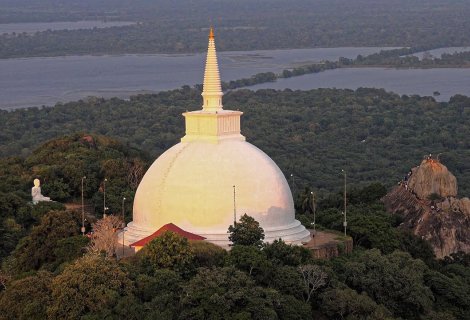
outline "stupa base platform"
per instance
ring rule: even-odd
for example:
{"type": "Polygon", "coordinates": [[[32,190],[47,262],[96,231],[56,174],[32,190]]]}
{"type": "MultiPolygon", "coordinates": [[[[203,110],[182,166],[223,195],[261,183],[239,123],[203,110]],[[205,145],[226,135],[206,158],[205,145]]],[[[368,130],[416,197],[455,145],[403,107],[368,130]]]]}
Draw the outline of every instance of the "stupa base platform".
{"type": "MultiPolygon", "coordinates": [[[[298,221],[296,220],[289,225],[272,228],[267,228],[264,230],[265,234],[264,242],[270,243],[276,240],[280,239],[289,244],[298,245],[302,245],[309,242],[311,238],[310,232],[298,221]]],[[[124,237],[124,245],[128,246],[150,235],[159,229],[158,227],[137,226],[132,222],[118,235],[119,243],[122,245],[124,237]]],[[[227,230],[216,230],[212,231],[204,230],[200,230],[189,228],[184,228],[184,230],[198,235],[204,237],[207,241],[226,249],[230,247],[231,243],[228,238],[229,235],[227,230]]]]}

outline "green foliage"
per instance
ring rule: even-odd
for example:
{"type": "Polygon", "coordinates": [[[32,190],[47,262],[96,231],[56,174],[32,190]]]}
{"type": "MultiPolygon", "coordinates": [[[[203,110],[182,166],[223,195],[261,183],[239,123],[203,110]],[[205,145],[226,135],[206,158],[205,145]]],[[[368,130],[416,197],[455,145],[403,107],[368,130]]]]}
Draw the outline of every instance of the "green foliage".
{"type": "Polygon", "coordinates": [[[63,204],[56,202],[38,202],[38,203],[30,207],[30,214],[31,216],[34,220],[34,224],[36,224],[41,221],[44,215],[45,215],[51,211],[61,211],[65,210],[65,206],[63,204]]]}
{"type": "Polygon", "coordinates": [[[349,200],[347,201],[351,204],[370,204],[378,201],[387,194],[387,189],[383,184],[379,183],[373,183],[360,189],[354,189],[347,195],[349,200]]]}
{"type": "MultiPolygon", "coordinates": [[[[141,153],[132,148],[125,147],[116,141],[99,135],[74,134],[70,136],[49,141],[38,148],[25,159],[13,158],[0,158],[0,173],[3,179],[0,184],[0,260],[4,259],[17,245],[20,239],[34,226],[41,223],[44,216],[51,211],[63,211],[66,207],[60,202],[42,202],[32,205],[30,192],[33,178],[37,177],[41,179],[43,193],[55,200],[80,202],[82,177],[86,175],[84,187],[85,204],[94,201],[95,207],[102,208],[103,195],[100,189],[100,184],[105,176],[109,180],[107,186],[107,205],[112,213],[121,213],[123,195],[127,198],[125,205],[128,220],[134,192],[145,170],[146,164],[141,153]]],[[[71,231],[69,235],[74,235],[76,228],[67,223],[52,230],[43,230],[39,243],[32,243],[36,240],[26,237],[15,254],[20,262],[16,263],[18,272],[40,268],[43,263],[49,264],[47,268],[54,269],[64,262],[72,260],[78,256],[79,248],[71,249],[70,256],[63,261],[60,257],[55,263],[54,252],[58,238],[55,238],[56,231],[69,226],[71,231]],[[52,239],[41,242],[47,232],[52,239]]],[[[30,236],[37,236],[37,227],[30,236]]]]}
{"type": "Polygon", "coordinates": [[[432,292],[424,283],[424,277],[428,269],[424,263],[420,260],[413,260],[409,254],[397,251],[387,255],[381,255],[379,250],[369,250],[345,263],[336,271],[350,288],[354,289],[359,292],[366,292],[377,303],[383,305],[392,312],[394,316],[407,318],[414,317],[427,312],[431,310],[433,297],[432,292]]]}
{"type": "MultiPolygon", "coordinates": [[[[1,209],[0,214],[0,218],[13,217],[14,217],[16,213],[19,209],[25,205],[25,202],[23,198],[19,195],[8,190],[8,192],[0,192],[0,207],[1,209]]],[[[8,174],[5,174],[5,177],[8,177],[8,174]]]]}
{"type": "MultiPolygon", "coordinates": [[[[378,203],[372,203],[370,204],[348,205],[348,235],[352,237],[355,246],[361,246],[367,248],[377,248],[386,253],[390,253],[400,248],[399,231],[394,228],[396,221],[395,217],[386,212],[382,204],[378,203]]],[[[343,230],[342,221],[344,219],[339,209],[331,208],[322,210],[317,213],[317,223],[326,228],[341,231],[343,230]]]]}
{"type": "MultiPolygon", "coordinates": [[[[175,272],[171,270],[167,269],[160,269],[155,271],[153,275],[151,276],[143,274],[138,275],[136,279],[136,291],[138,296],[142,301],[147,302],[154,300],[156,296],[170,292],[176,297],[183,284],[181,277],[175,272]]],[[[162,303],[163,307],[166,303],[162,303]]]]}
{"type": "Polygon", "coordinates": [[[131,186],[131,172],[142,157],[141,153],[132,148],[125,147],[115,140],[103,136],[78,133],[48,141],[34,151],[25,161],[25,165],[43,181],[43,192],[54,200],[67,201],[80,198],[82,177],[86,176],[84,183],[84,195],[87,200],[92,198],[96,207],[102,212],[103,190],[102,182],[105,178],[108,180],[106,184],[108,213],[122,213],[122,197],[126,196],[128,204],[132,202],[132,196],[136,186],[131,186]]]}
{"type": "MultiPolygon", "coordinates": [[[[428,242],[398,229],[399,219],[386,213],[378,200],[384,195],[385,185],[369,183],[380,179],[388,187],[422,155],[433,149],[453,150],[444,159],[451,170],[457,172],[464,191],[468,187],[469,166],[464,160],[468,147],[468,97],[456,96],[448,103],[436,103],[431,99],[415,97],[400,97],[380,90],[315,90],[304,92],[262,90],[255,93],[244,90],[227,93],[225,105],[239,106],[245,113],[245,136],[270,154],[286,173],[295,172],[297,185],[313,185],[319,193],[316,221],[326,228],[342,230],[342,193],[325,194],[326,190],[337,190],[342,182],[336,168],[345,167],[348,171],[348,232],[355,240],[356,252],[321,264],[332,268],[331,281],[312,296],[311,305],[332,319],[387,319],[393,316],[405,319],[465,319],[470,293],[469,255],[458,253],[437,263],[428,242]],[[455,133],[451,140],[446,138],[446,131],[455,133]],[[356,143],[365,139],[368,146],[356,143]],[[410,253],[394,252],[396,248],[410,253]],[[335,144],[323,143],[333,140],[335,144]]],[[[131,167],[142,161],[138,152],[104,137],[92,135],[94,143],[79,134],[46,143],[25,160],[14,158],[0,159],[0,254],[6,257],[21,236],[25,236],[13,254],[3,261],[5,270],[31,273],[13,276],[24,277],[39,269],[55,270],[48,282],[36,278],[28,280],[45,292],[52,286],[54,301],[38,296],[32,288],[30,301],[21,295],[20,287],[27,286],[20,280],[8,281],[6,290],[0,294],[0,309],[7,305],[9,318],[35,318],[30,310],[37,309],[37,318],[43,318],[48,307],[51,318],[64,317],[58,304],[63,304],[75,316],[87,319],[122,318],[136,319],[213,318],[262,318],[303,319],[313,317],[309,304],[301,301],[303,289],[299,284],[298,266],[310,263],[310,253],[304,248],[278,241],[260,246],[261,238],[255,221],[247,218],[252,230],[239,239],[248,242],[250,246],[235,245],[229,253],[206,242],[191,243],[171,236],[131,258],[88,262],[78,258],[86,239],[78,235],[81,222],[79,215],[60,211],[49,212],[57,203],[41,203],[35,206],[28,205],[32,176],[39,176],[44,183],[43,190],[54,180],[67,184],[71,200],[76,200],[80,187],[82,169],[87,167],[86,195],[101,206],[102,195],[98,190],[103,177],[109,177],[110,206],[120,210],[121,193],[132,192],[127,175],[131,167]],[[198,267],[221,266],[225,263],[225,268],[193,270],[198,267]],[[21,311],[13,298],[28,306],[21,311]]],[[[157,155],[176,142],[184,132],[180,112],[198,105],[199,92],[188,87],[178,90],[134,97],[128,102],[117,99],[70,103],[66,106],[0,113],[0,122],[18,124],[14,132],[2,125],[2,137],[11,142],[0,145],[1,153],[37,144],[37,139],[54,136],[61,127],[72,131],[84,127],[123,138],[128,145],[139,145],[157,155]],[[30,126],[33,120],[42,123],[35,136],[22,135],[22,126],[30,126]]],[[[309,190],[296,196],[296,206],[311,221],[308,199],[309,190]]],[[[60,192],[60,188],[51,184],[50,192],[60,192]]]]}
{"type": "Polygon", "coordinates": [[[233,80],[227,83],[223,82],[222,84],[222,88],[224,91],[226,90],[239,88],[248,86],[252,86],[256,84],[270,82],[275,82],[278,77],[277,75],[272,72],[268,72],[264,73],[260,73],[256,74],[249,78],[245,78],[236,80],[233,80]]]}
{"type": "MultiPolygon", "coordinates": [[[[378,201],[384,194],[385,188],[380,184],[372,184],[360,189],[353,189],[348,195],[348,233],[353,239],[355,247],[360,246],[369,249],[375,248],[379,249],[384,253],[390,253],[397,249],[410,253],[412,257],[421,259],[429,265],[435,262],[435,257],[432,248],[428,242],[408,232],[396,228],[401,222],[401,218],[396,215],[392,215],[386,212],[382,203],[378,201]]],[[[317,219],[317,223],[326,228],[343,231],[341,210],[342,206],[340,197],[335,194],[331,194],[319,200],[319,210],[316,215],[317,219]]],[[[311,215],[308,217],[311,222],[311,215]]]]}
{"type": "Polygon", "coordinates": [[[86,248],[90,241],[88,237],[85,237],[81,235],[75,235],[77,236],[68,237],[57,241],[56,246],[53,251],[56,258],[55,263],[58,266],[64,263],[71,262],[82,256],[86,253],[86,248]]]}
{"type": "Polygon", "coordinates": [[[51,302],[51,281],[53,280],[53,276],[50,272],[43,271],[38,272],[38,273],[10,283],[5,291],[0,294],[0,319],[36,320],[47,319],[46,311],[47,307],[51,302]]]}
{"type": "Polygon", "coordinates": [[[221,267],[223,266],[225,259],[227,255],[227,251],[216,245],[206,241],[190,241],[191,248],[194,255],[194,265],[196,268],[201,267],[215,267],[213,266],[221,267]]]}
{"type": "Polygon", "coordinates": [[[447,312],[430,312],[430,313],[426,315],[423,319],[428,320],[457,320],[453,315],[447,312]]]}
{"type": "MultiPolygon", "coordinates": [[[[33,270],[37,270],[42,267],[51,268],[56,262],[57,257],[55,251],[58,247],[60,241],[69,237],[78,235],[80,231],[80,223],[78,215],[74,212],[68,211],[51,211],[42,217],[41,222],[38,226],[33,227],[31,233],[22,239],[13,253],[15,272],[19,273],[33,270]]],[[[60,249],[58,252],[61,253],[60,249]]]]}
{"type": "MultiPolygon", "coordinates": [[[[390,66],[394,66],[398,68],[408,68],[412,67],[417,68],[428,68],[451,67],[449,66],[458,67],[464,67],[470,65],[470,52],[443,53],[440,58],[435,56],[431,58],[426,55],[430,54],[426,51],[423,59],[420,59],[416,56],[410,55],[424,48],[400,48],[402,49],[385,50],[370,55],[366,57],[363,57],[352,60],[348,59],[347,65],[353,65],[360,66],[364,65],[369,66],[387,65],[390,66]]],[[[435,91],[434,95],[439,95],[439,91],[435,91]]]]}
{"type": "Polygon", "coordinates": [[[412,257],[416,259],[420,259],[425,262],[428,266],[432,266],[435,262],[435,255],[433,250],[430,244],[425,240],[409,232],[405,231],[399,231],[397,234],[400,248],[399,249],[403,251],[408,252],[412,257]]]}
{"type": "Polygon", "coordinates": [[[229,266],[233,266],[240,270],[247,272],[251,276],[258,278],[263,278],[268,276],[271,270],[271,262],[268,260],[265,252],[257,247],[252,245],[235,245],[231,248],[230,253],[227,257],[227,263],[229,266]]]}
{"type": "Polygon", "coordinates": [[[311,319],[311,308],[309,304],[304,302],[301,300],[297,299],[291,295],[282,295],[280,299],[280,303],[276,310],[279,319],[286,320],[298,320],[311,319]]]}
{"type": "Polygon", "coordinates": [[[273,269],[273,274],[270,280],[269,285],[283,294],[292,296],[299,300],[303,301],[303,292],[304,290],[301,273],[299,272],[298,268],[290,266],[279,266],[273,269]]]}
{"type": "MultiPolygon", "coordinates": [[[[376,249],[367,251],[358,247],[352,254],[327,261],[312,262],[310,252],[301,246],[288,245],[281,240],[261,246],[234,245],[229,252],[206,242],[190,242],[172,233],[166,233],[132,257],[117,260],[94,256],[77,257],[82,255],[81,247],[89,240],[79,235],[67,235],[66,228],[60,228],[48,240],[37,230],[51,230],[68,221],[79,218],[62,211],[53,211],[44,215],[40,225],[33,227],[26,239],[38,239],[37,251],[50,254],[43,257],[39,267],[54,270],[54,275],[44,272],[15,275],[25,279],[9,281],[0,270],[0,285],[5,284],[6,290],[0,291],[0,318],[95,319],[307,319],[311,318],[332,319],[419,319],[440,320],[467,319],[470,297],[470,274],[467,255],[459,253],[439,262],[435,260],[428,245],[420,239],[396,229],[397,221],[388,220],[380,213],[383,209],[376,201],[377,195],[368,200],[357,200],[351,207],[351,216],[370,218],[381,232],[386,234],[392,230],[396,233],[397,246],[410,252],[415,259],[406,253],[396,251],[390,254],[382,254],[376,249]],[[222,266],[226,267],[203,268],[205,266],[222,266]],[[25,287],[31,282],[34,287],[25,287]]],[[[367,230],[351,229],[350,233],[368,240],[368,246],[386,248],[387,237],[374,235],[367,230]]],[[[13,270],[8,266],[34,251],[33,247],[22,245],[4,264],[4,271],[13,270]]],[[[329,211],[322,206],[321,214],[329,211]]]]}
{"type": "Polygon", "coordinates": [[[282,240],[280,239],[264,245],[263,250],[267,257],[272,262],[277,265],[298,266],[298,265],[307,263],[311,258],[311,254],[309,250],[301,246],[287,244],[282,240]]]}
{"type": "Polygon", "coordinates": [[[276,291],[255,286],[254,282],[244,273],[233,268],[217,268],[209,269],[201,268],[196,276],[190,280],[187,286],[183,289],[182,302],[182,311],[179,318],[182,319],[276,319],[277,315],[275,309],[279,302],[279,295],[276,291]]]}
{"type": "Polygon", "coordinates": [[[429,199],[427,200],[434,201],[442,201],[443,199],[439,194],[435,193],[431,193],[427,198],[429,199]]]}
{"type": "MultiPolygon", "coordinates": [[[[468,143],[470,114],[465,107],[465,99],[457,98],[448,103],[437,103],[431,97],[401,96],[381,90],[360,88],[356,90],[320,89],[307,91],[239,90],[229,92],[224,95],[224,106],[229,109],[239,109],[244,112],[242,133],[246,136],[248,141],[265,151],[279,166],[286,176],[293,172],[297,191],[307,184],[320,193],[339,190],[342,182],[337,168],[345,168],[348,173],[348,185],[360,188],[379,180],[387,188],[397,183],[397,177],[401,177],[426,154],[445,151],[441,159],[451,171],[458,174],[460,194],[464,195],[470,193],[470,165],[464,160],[469,154],[470,144],[468,143]]],[[[66,134],[72,134],[86,128],[91,132],[99,132],[119,139],[130,147],[138,147],[149,152],[154,158],[179,141],[184,134],[184,122],[181,113],[187,110],[194,110],[200,106],[200,91],[189,88],[132,97],[129,101],[117,99],[73,102],[51,108],[20,110],[9,112],[0,112],[0,133],[6,141],[0,147],[0,155],[20,154],[23,148],[35,148],[39,143],[66,134]],[[26,133],[35,121],[42,123],[33,136],[26,133]]],[[[102,177],[101,162],[95,158],[85,161],[88,175],[93,174],[86,182],[87,198],[96,193],[97,209],[103,194],[97,193],[102,177]]],[[[75,196],[79,196],[79,179],[72,184],[75,196]]],[[[112,210],[120,210],[120,202],[112,200],[112,210]]],[[[81,171],[77,155],[75,169],[71,168],[71,172],[81,171]]],[[[10,166],[19,166],[15,161],[10,161],[10,166]]],[[[23,190],[29,191],[31,187],[27,184],[23,190]]],[[[112,176],[109,185],[111,189],[114,180],[112,176]]],[[[80,150],[90,150],[84,145],[80,150]]],[[[101,153],[99,143],[96,152],[101,153]]],[[[47,163],[48,158],[40,158],[47,163]]],[[[49,148],[49,153],[56,150],[49,148]]],[[[80,144],[79,137],[75,143],[80,144]]]]}
{"type": "Polygon", "coordinates": [[[370,320],[390,320],[394,319],[389,311],[383,305],[379,305],[364,292],[360,295],[356,291],[349,288],[333,288],[325,291],[321,296],[321,310],[331,319],[338,319],[359,320],[363,319],[370,320]]]}
{"type": "Polygon", "coordinates": [[[63,204],[56,202],[39,202],[33,205],[31,202],[25,202],[24,205],[19,207],[13,216],[18,223],[25,229],[30,229],[33,225],[37,225],[45,214],[51,211],[56,211],[65,210],[65,206],[63,204]]]}
{"type": "Polygon", "coordinates": [[[52,295],[52,303],[47,311],[49,319],[77,319],[88,314],[107,313],[112,313],[105,311],[112,309],[124,298],[132,298],[134,289],[134,285],[127,275],[114,260],[92,255],[88,255],[77,260],[74,264],[67,266],[61,274],[54,278],[51,285],[52,295]]]}
{"type": "Polygon", "coordinates": [[[350,207],[348,217],[349,235],[353,237],[354,244],[362,246],[366,248],[377,248],[386,253],[390,253],[399,248],[398,231],[393,228],[394,217],[387,213],[382,206],[379,205],[375,206],[368,206],[350,207]]]}
{"type": "Polygon", "coordinates": [[[6,218],[0,225],[0,265],[3,258],[7,257],[15,248],[18,242],[25,234],[24,230],[21,227],[13,218],[6,218]]]}
{"type": "Polygon", "coordinates": [[[135,281],[136,285],[136,295],[143,303],[143,307],[147,310],[146,319],[175,319],[178,313],[179,306],[180,294],[183,284],[181,277],[173,271],[166,269],[161,269],[154,272],[153,276],[145,275],[139,275],[135,281]]]}
{"type": "Polygon", "coordinates": [[[50,181],[43,189],[44,194],[47,194],[50,198],[55,200],[56,201],[62,201],[67,200],[71,198],[71,191],[68,184],[63,181],[63,178],[57,178],[57,179],[50,181]]]}
{"type": "Polygon", "coordinates": [[[433,292],[435,299],[435,309],[439,311],[450,313],[458,319],[470,319],[470,316],[467,311],[470,310],[470,286],[466,283],[462,277],[454,275],[447,276],[441,273],[434,271],[429,271],[426,276],[426,284],[433,292]]]}
{"type": "Polygon", "coordinates": [[[182,274],[186,275],[193,270],[193,266],[194,256],[192,248],[187,239],[171,231],[167,231],[160,236],[154,239],[143,248],[145,257],[148,259],[155,270],[163,268],[168,268],[182,274]]]}
{"type": "Polygon", "coordinates": [[[263,243],[264,237],[264,231],[256,220],[245,213],[240,219],[239,222],[229,226],[228,231],[230,234],[229,239],[232,243],[235,247],[236,245],[249,246],[261,247],[263,243]]]}
{"type": "Polygon", "coordinates": [[[469,253],[465,253],[462,251],[458,251],[460,252],[453,253],[449,256],[447,256],[443,259],[442,263],[445,265],[461,264],[461,265],[466,267],[470,267],[470,255],[469,253]]]}

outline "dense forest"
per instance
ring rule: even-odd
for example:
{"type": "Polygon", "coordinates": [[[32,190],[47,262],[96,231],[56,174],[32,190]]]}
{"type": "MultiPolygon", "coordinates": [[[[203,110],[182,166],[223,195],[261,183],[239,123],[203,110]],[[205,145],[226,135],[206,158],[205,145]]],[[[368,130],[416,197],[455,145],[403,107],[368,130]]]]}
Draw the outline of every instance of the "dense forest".
{"type": "MultiPolygon", "coordinates": [[[[354,253],[327,261],[313,259],[307,249],[279,241],[261,245],[262,231],[253,219],[244,215],[234,229],[228,226],[234,245],[229,252],[206,242],[190,242],[172,233],[167,233],[151,242],[135,256],[118,259],[114,254],[92,252],[89,238],[80,235],[81,212],[65,210],[64,203],[79,202],[80,178],[86,173],[85,196],[87,205],[103,198],[101,181],[108,176],[110,213],[119,217],[120,196],[126,195],[130,203],[137,180],[131,178],[137,163],[145,168],[148,163],[142,153],[104,136],[84,134],[76,134],[49,141],[38,148],[27,158],[5,158],[1,160],[2,179],[0,186],[0,319],[267,319],[373,319],[468,320],[470,304],[470,256],[459,252],[443,260],[436,260],[431,248],[426,242],[399,228],[402,218],[386,213],[380,200],[387,188],[378,183],[359,188],[348,186],[349,235],[354,240],[354,253]],[[31,204],[29,192],[33,176],[45,180],[43,191],[61,201],[31,204]],[[237,237],[236,231],[251,230],[249,224],[254,224],[256,232],[250,231],[237,237]]],[[[317,203],[317,229],[341,230],[342,193],[331,192],[320,197],[317,203]]],[[[297,217],[308,227],[313,219],[310,188],[297,193],[296,202],[297,217]]],[[[86,232],[103,213],[98,209],[92,216],[87,213],[86,232]]]]}
{"type": "Polygon", "coordinates": [[[116,20],[135,21],[140,23],[132,26],[85,30],[60,30],[39,32],[35,34],[5,34],[0,36],[0,58],[35,56],[51,56],[79,54],[164,53],[202,52],[205,48],[207,29],[210,24],[215,24],[219,50],[241,50],[322,47],[367,46],[385,46],[431,48],[470,45],[470,25],[467,18],[470,12],[470,5],[467,1],[435,0],[408,1],[404,0],[391,1],[354,0],[315,1],[299,0],[286,2],[279,0],[261,0],[223,1],[211,0],[193,1],[189,0],[173,1],[163,0],[155,1],[139,0],[131,8],[123,0],[109,0],[97,2],[57,1],[41,1],[41,5],[31,1],[16,1],[2,0],[1,4],[0,22],[57,21],[84,20],[116,20]]]}
{"type": "Polygon", "coordinates": [[[342,64],[346,66],[381,66],[403,68],[427,68],[450,67],[466,67],[470,66],[470,51],[448,53],[444,53],[439,57],[435,57],[428,52],[424,52],[422,59],[412,54],[416,52],[415,50],[404,48],[403,49],[387,50],[366,56],[359,56],[355,59],[351,59],[341,58],[342,64]]]}
{"type": "MultiPolygon", "coordinates": [[[[243,111],[242,132],[249,142],[260,148],[276,161],[286,176],[294,175],[293,187],[298,190],[306,186],[325,191],[335,191],[341,183],[341,169],[346,169],[350,183],[365,184],[378,181],[388,186],[395,184],[414,166],[419,164],[425,154],[439,154],[443,162],[458,178],[460,195],[468,197],[470,190],[469,144],[470,98],[457,95],[448,102],[437,103],[432,97],[402,96],[375,89],[342,90],[332,89],[318,89],[309,91],[239,90],[228,92],[224,97],[224,108],[243,111]]],[[[201,104],[200,90],[188,87],[151,95],[133,96],[130,100],[93,98],[52,107],[34,108],[0,112],[0,155],[26,157],[40,144],[50,139],[77,132],[88,132],[106,135],[120,140],[126,145],[143,150],[154,158],[179,141],[184,134],[184,120],[181,114],[185,111],[199,109],[201,104]]]]}
{"type": "MultiPolygon", "coordinates": [[[[148,165],[148,159],[143,153],[104,136],[83,134],[75,134],[68,137],[62,137],[48,142],[42,145],[26,158],[10,157],[0,159],[0,174],[2,178],[0,185],[0,259],[6,256],[16,245],[19,239],[33,226],[38,224],[45,213],[51,210],[59,210],[64,209],[63,203],[81,203],[81,185],[83,176],[83,192],[87,212],[103,215],[103,206],[104,188],[106,188],[106,201],[107,213],[124,214],[127,221],[131,219],[130,210],[132,206],[134,193],[148,165]],[[32,206],[31,199],[32,180],[36,178],[40,179],[42,186],[42,192],[56,202],[45,202],[32,206]],[[107,179],[106,186],[103,179],[107,179]],[[124,197],[127,201],[121,202],[124,197]]],[[[42,251],[37,253],[29,252],[30,257],[42,262],[42,251]]]]}
{"type": "Polygon", "coordinates": [[[443,103],[437,103],[432,97],[402,96],[376,89],[341,90],[321,89],[308,91],[242,90],[228,92],[224,97],[225,108],[243,110],[242,134],[276,160],[289,179],[295,200],[296,217],[308,228],[313,221],[310,191],[317,192],[316,228],[339,232],[342,228],[342,168],[348,173],[348,234],[354,242],[354,252],[326,261],[313,259],[307,249],[288,245],[279,240],[267,245],[235,244],[229,252],[205,242],[191,242],[170,233],[153,241],[135,256],[118,259],[115,255],[95,254],[90,250],[90,238],[80,235],[81,213],[65,209],[80,202],[82,180],[87,211],[85,224],[87,233],[103,214],[103,182],[106,177],[108,214],[130,221],[134,190],[150,162],[185,135],[182,112],[200,108],[200,87],[186,87],[157,94],[135,96],[128,100],[95,98],[49,107],[1,111],[0,209],[0,319],[230,319],[364,319],[469,320],[470,303],[470,256],[461,252],[437,261],[429,244],[400,227],[402,217],[387,213],[380,199],[424,154],[439,153],[440,158],[458,178],[461,195],[469,195],[468,130],[470,98],[458,95],[443,103]],[[30,193],[33,178],[42,179],[43,193],[58,201],[32,205],[30,193]]]}

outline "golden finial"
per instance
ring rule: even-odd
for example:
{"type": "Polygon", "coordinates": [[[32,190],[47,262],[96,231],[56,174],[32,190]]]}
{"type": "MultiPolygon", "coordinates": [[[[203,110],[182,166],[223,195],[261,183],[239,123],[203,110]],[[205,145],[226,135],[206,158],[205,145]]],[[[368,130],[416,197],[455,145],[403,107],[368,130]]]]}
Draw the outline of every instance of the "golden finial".
{"type": "Polygon", "coordinates": [[[212,25],[210,28],[209,39],[214,39],[214,33],[212,25]]]}

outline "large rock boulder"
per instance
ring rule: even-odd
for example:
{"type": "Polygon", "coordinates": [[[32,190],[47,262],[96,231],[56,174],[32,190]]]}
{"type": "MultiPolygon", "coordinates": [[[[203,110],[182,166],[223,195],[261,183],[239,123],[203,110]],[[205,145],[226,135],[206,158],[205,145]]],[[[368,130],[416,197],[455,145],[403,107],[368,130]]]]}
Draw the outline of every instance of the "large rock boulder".
{"type": "Polygon", "coordinates": [[[401,215],[403,218],[402,229],[406,229],[430,243],[438,259],[459,251],[470,253],[470,198],[464,198],[460,199],[456,198],[457,192],[457,184],[455,176],[442,164],[436,159],[426,159],[417,167],[412,169],[411,175],[397,186],[382,199],[388,212],[401,215]]]}
{"type": "Polygon", "coordinates": [[[437,202],[437,207],[442,210],[446,211],[459,212],[457,211],[464,212],[469,212],[470,214],[470,199],[466,197],[461,199],[458,199],[453,197],[445,198],[442,202],[438,203],[437,202]]]}
{"type": "Polygon", "coordinates": [[[457,181],[454,175],[441,163],[437,160],[433,159],[427,159],[422,161],[420,165],[411,170],[412,173],[408,181],[408,186],[416,195],[419,199],[427,199],[432,195],[437,195],[441,197],[457,196],[458,189],[457,185],[457,181]]]}

